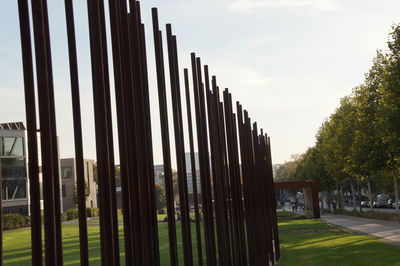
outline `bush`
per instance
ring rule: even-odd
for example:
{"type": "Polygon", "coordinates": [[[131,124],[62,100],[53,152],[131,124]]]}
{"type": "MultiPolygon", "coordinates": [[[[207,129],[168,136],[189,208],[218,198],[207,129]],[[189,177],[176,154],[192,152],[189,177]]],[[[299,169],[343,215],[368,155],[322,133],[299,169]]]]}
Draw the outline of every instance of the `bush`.
{"type": "Polygon", "coordinates": [[[78,218],[78,209],[74,208],[73,209],[69,209],[65,211],[62,214],[62,218],[61,216],[62,221],[64,221],[73,220],[78,218]]]}
{"type": "Polygon", "coordinates": [[[24,216],[20,214],[4,214],[3,217],[3,230],[9,230],[26,227],[30,226],[30,217],[28,216],[24,216]]]}
{"type": "Polygon", "coordinates": [[[97,208],[86,208],[86,213],[87,217],[98,217],[99,215],[99,209],[97,208]]]}
{"type": "Polygon", "coordinates": [[[352,210],[353,211],[343,210],[338,210],[338,214],[358,217],[365,218],[373,219],[390,221],[395,222],[400,222],[400,215],[395,213],[387,213],[375,211],[368,210],[364,211],[361,212],[352,210]]]}

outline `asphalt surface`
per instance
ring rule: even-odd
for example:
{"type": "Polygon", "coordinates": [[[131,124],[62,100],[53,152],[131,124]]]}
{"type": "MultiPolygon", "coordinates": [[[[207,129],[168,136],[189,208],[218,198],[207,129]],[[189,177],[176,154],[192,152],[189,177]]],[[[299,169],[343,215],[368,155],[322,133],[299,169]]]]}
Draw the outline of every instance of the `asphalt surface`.
{"type": "Polygon", "coordinates": [[[366,234],[370,235],[374,237],[378,240],[390,244],[395,245],[400,247],[400,223],[371,219],[338,215],[324,215],[320,218],[330,224],[341,227],[345,231],[354,232],[362,234],[366,234]]]}

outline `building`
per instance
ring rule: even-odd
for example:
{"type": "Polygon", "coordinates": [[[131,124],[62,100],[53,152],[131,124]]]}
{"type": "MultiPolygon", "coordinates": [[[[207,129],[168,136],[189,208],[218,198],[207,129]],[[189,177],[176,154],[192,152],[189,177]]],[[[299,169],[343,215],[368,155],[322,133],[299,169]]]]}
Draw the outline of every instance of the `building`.
{"type": "MultiPolygon", "coordinates": [[[[39,129],[37,133],[38,157],[39,176],[40,196],[40,208],[42,212],[44,209],[43,190],[43,179],[42,164],[41,145],[41,137],[39,129]]],[[[61,192],[61,176],[60,159],[59,144],[59,140],[57,136],[58,151],[57,154],[58,164],[59,180],[59,189],[61,192]]],[[[60,194],[60,211],[63,212],[63,202],[62,204],[63,199],[61,193],[60,194]]],[[[28,160],[28,164],[29,166],[29,162],[28,160]]]]}
{"type": "MultiPolygon", "coordinates": [[[[191,161],[191,157],[190,153],[185,153],[186,172],[187,180],[188,193],[191,194],[193,193],[193,185],[192,174],[191,161]]],[[[200,193],[201,191],[200,169],[199,160],[199,155],[196,151],[194,154],[195,158],[196,182],[197,184],[197,192],[200,193]]]]}
{"type": "MultiPolygon", "coordinates": [[[[76,185],[77,181],[76,168],[76,158],[69,158],[67,159],[60,159],[61,170],[60,174],[62,182],[61,194],[62,198],[63,209],[66,210],[77,207],[77,192],[76,185]]],[[[97,208],[97,185],[94,179],[94,173],[93,171],[94,161],[85,159],[84,162],[84,175],[86,186],[86,207],[97,208]]]]}
{"type": "Polygon", "coordinates": [[[10,123],[0,124],[0,165],[2,181],[2,195],[1,197],[2,201],[3,213],[19,213],[25,215],[29,215],[29,196],[28,187],[26,147],[26,131],[22,122],[18,122],[16,123],[10,123]]]}
{"type": "Polygon", "coordinates": [[[164,170],[164,166],[162,165],[154,165],[154,172],[155,184],[159,184],[163,186],[165,186],[164,170]]]}

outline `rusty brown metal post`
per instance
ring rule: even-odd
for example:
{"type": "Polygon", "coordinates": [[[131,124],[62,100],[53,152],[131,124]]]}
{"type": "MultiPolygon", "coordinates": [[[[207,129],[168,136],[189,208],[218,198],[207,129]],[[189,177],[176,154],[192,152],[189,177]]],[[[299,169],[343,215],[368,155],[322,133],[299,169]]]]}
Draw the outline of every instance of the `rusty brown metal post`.
{"type": "Polygon", "coordinates": [[[92,68],[92,75],[95,119],[96,139],[96,146],[98,174],[100,213],[100,227],[101,249],[102,265],[119,265],[119,252],[118,233],[115,190],[115,176],[113,152],[112,124],[111,119],[109,81],[107,51],[104,15],[104,8],[102,0],[90,1],[88,2],[90,40],[92,68]]]}
{"type": "MultiPolygon", "coordinates": [[[[30,185],[30,201],[31,223],[31,236],[32,258],[32,266],[39,266],[43,264],[42,251],[41,217],[40,204],[40,185],[39,180],[38,157],[37,129],[36,116],[36,107],[34,81],[34,76],[32,54],[32,50],[30,30],[30,22],[28,4],[27,0],[19,0],[18,2],[20,26],[21,46],[23,67],[26,115],[27,125],[28,158],[29,159],[28,170],[30,185]]],[[[3,228],[0,225],[0,230],[3,228]]]]}
{"type": "Polygon", "coordinates": [[[44,211],[45,233],[45,248],[46,264],[51,265],[62,265],[61,217],[60,216],[60,190],[58,166],[58,152],[57,137],[55,121],[55,116],[53,80],[50,43],[48,19],[47,8],[47,2],[43,0],[32,1],[32,8],[34,33],[36,60],[36,66],[38,89],[39,109],[42,159],[43,181],[43,190],[49,192],[44,194],[44,211]]]}
{"type": "Polygon", "coordinates": [[[166,191],[167,209],[167,216],[170,257],[170,261],[171,265],[178,265],[178,257],[176,233],[175,211],[173,189],[171,158],[170,148],[169,131],[168,120],[167,103],[165,83],[165,77],[163,53],[162,42],[162,36],[159,27],[157,9],[153,7],[152,11],[153,27],[153,34],[155,50],[157,77],[160,116],[163,156],[164,174],[166,191]]]}
{"type": "Polygon", "coordinates": [[[86,191],[84,167],[83,144],[82,135],[81,114],[80,103],[78,70],[75,34],[74,17],[73,4],[72,0],[65,0],[65,6],[68,42],[70,72],[73,116],[74,126],[75,152],[75,159],[77,183],[78,208],[79,214],[79,228],[80,250],[80,259],[81,265],[89,265],[88,250],[87,219],[86,214],[86,191]]]}
{"type": "MultiPolygon", "coordinates": [[[[232,265],[231,246],[229,235],[229,229],[227,201],[230,199],[225,197],[224,181],[225,175],[224,169],[225,163],[225,144],[221,138],[220,113],[218,95],[213,94],[210,89],[210,85],[208,67],[206,64],[204,67],[205,89],[207,109],[208,119],[208,125],[212,167],[212,178],[214,186],[213,190],[216,221],[216,228],[219,260],[221,265],[232,265]]],[[[214,78],[213,80],[213,87],[216,86],[214,78]]]]}
{"type": "Polygon", "coordinates": [[[204,229],[206,253],[206,259],[207,265],[217,265],[217,261],[214,226],[214,218],[212,200],[212,195],[210,179],[210,173],[208,149],[208,143],[205,112],[204,101],[204,96],[201,73],[201,65],[193,52],[191,58],[192,73],[194,93],[194,101],[196,118],[197,138],[199,152],[200,176],[202,191],[202,206],[204,214],[204,229]]]}
{"type": "Polygon", "coordinates": [[[198,264],[200,266],[204,265],[203,264],[202,240],[201,233],[201,215],[199,211],[198,191],[197,184],[197,177],[196,164],[194,150],[193,130],[192,121],[192,115],[191,106],[190,93],[189,78],[188,69],[185,68],[184,71],[185,93],[186,97],[186,103],[188,122],[188,131],[189,137],[190,155],[191,169],[193,189],[193,197],[195,213],[197,250],[198,264]]]}
{"type": "Polygon", "coordinates": [[[191,234],[188,198],[186,168],[184,149],[183,126],[181,104],[179,72],[178,60],[176,42],[176,38],[172,34],[171,25],[167,23],[166,27],[168,50],[169,66],[171,89],[173,116],[175,138],[176,160],[177,158],[178,177],[179,195],[181,218],[182,236],[184,259],[185,265],[193,265],[191,234]]]}

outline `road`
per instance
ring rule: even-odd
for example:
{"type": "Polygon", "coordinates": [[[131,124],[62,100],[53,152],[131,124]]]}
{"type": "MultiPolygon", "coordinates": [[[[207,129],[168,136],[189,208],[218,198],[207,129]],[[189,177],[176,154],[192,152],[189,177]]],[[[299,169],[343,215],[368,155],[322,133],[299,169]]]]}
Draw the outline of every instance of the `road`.
{"type": "Polygon", "coordinates": [[[346,231],[355,232],[374,236],[378,240],[386,243],[395,245],[400,247],[400,224],[398,223],[379,220],[361,218],[359,217],[354,217],[338,215],[323,215],[321,219],[326,221],[327,223],[339,226],[346,231]]]}
{"type": "MultiPolygon", "coordinates": [[[[395,209],[381,208],[372,208],[374,209],[368,208],[362,208],[362,211],[372,211],[376,212],[391,213],[395,213],[396,210],[395,209]]],[[[353,206],[345,206],[345,210],[351,211],[353,210],[353,206]]],[[[359,207],[357,206],[356,210],[359,211],[359,207]]]]}

